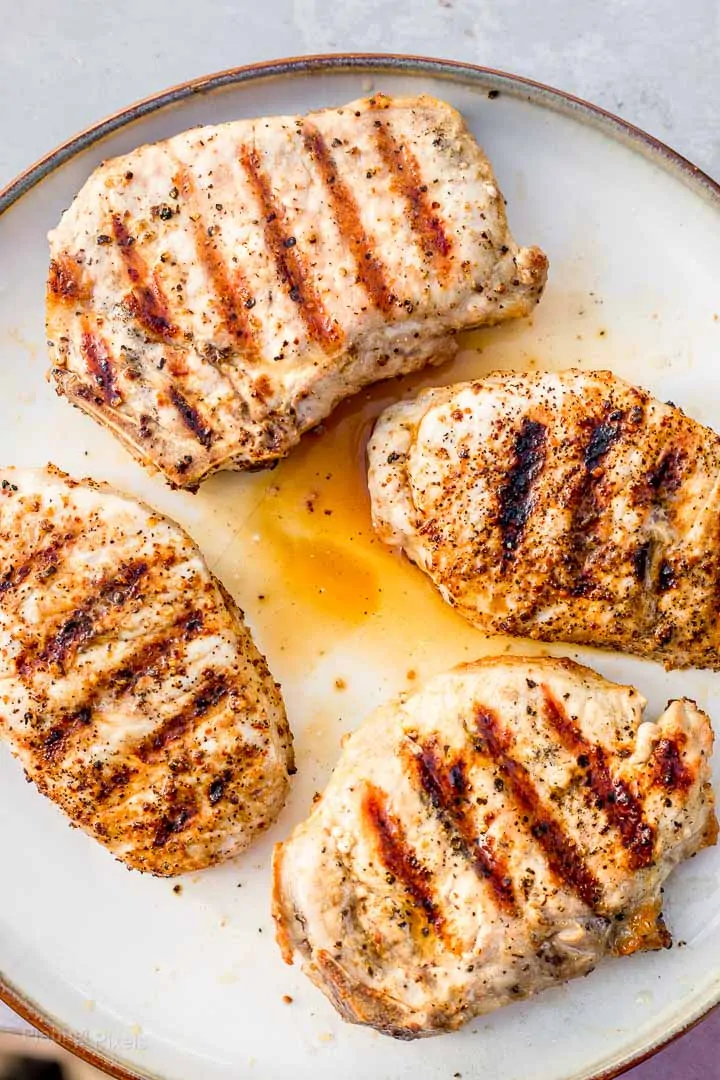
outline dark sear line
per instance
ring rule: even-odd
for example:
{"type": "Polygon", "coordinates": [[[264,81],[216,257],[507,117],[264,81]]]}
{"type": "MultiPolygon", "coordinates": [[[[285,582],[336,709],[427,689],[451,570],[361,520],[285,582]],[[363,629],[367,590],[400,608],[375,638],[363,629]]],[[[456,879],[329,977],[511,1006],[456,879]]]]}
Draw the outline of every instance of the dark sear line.
{"type": "Polygon", "coordinates": [[[408,757],[416,772],[418,783],[449,836],[454,850],[459,852],[491,889],[499,907],[509,915],[518,915],[512,880],[506,859],[493,848],[492,840],[478,836],[478,828],[473,811],[472,792],[466,775],[464,759],[458,758],[451,765],[445,762],[437,744],[425,744],[417,747],[417,752],[409,752],[408,757]]]}
{"type": "Polygon", "coordinates": [[[57,255],[50,263],[48,282],[48,293],[57,301],[67,303],[89,300],[92,295],[92,284],[86,279],[82,265],[77,260],[67,253],[63,252],[57,255]]]}
{"type": "Polygon", "coordinates": [[[226,675],[211,669],[203,673],[203,681],[200,686],[194,693],[190,701],[182,710],[166,719],[138,745],[134,752],[142,762],[151,763],[161,760],[168,746],[178,740],[189,731],[196,721],[203,719],[223,701],[231,691],[226,675]]]}
{"type": "Polygon", "coordinates": [[[135,238],[131,236],[122,218],[115,214],[112,219],[113,231],[117,245],[123,259],[132,290],[125,303],[130,312],[151,336],[165,341],[174,338],[179,332],[170,320],[168,301],[164,295],[156,275],[150,275],[144,259],[137,250],[135,238]]]}
{"type": "Polygon", "coordinates": [[[601,492],[606,457],[623,433],[624,412],[610,409],[601,419],[596,418],[588,422],[589,433],[582,451],[583,468],[572,492],[569,506],[571,515],[568,530],[568,551],[563,556],[563,570],[571,595],[582,596],[592,590],[593,584],[587,575],[586,564],[593,542],[593,535],[605,507],[606,493],[601,492]]]}
{"type": "Polygon", "coordinates": [[[146,562],[138,560],[126,564],[112,577],[106,577],[91,586],[94,592],[38,646],[24,649],[15,662],[19,674],[27,676],[40,669],[47,669],[56,665],[64,672],[68,664],[72,662],[80,650],[106,629],[104,623],[109,612],[118,613],[124,605],[139,594],[149,568],[146,562]]]}
{"type": "Polygon", "coordinates": [[[658,504],[668,495],[673,494],[679,489],[683,482],[687,454],[682,448],[670,447],[665,448],[656,466],[649,471],[645,479],[646,487],[651,502],[658,504]]]}
{"type": "Polygon", "coordinates": [[[652,783],[669,791],[687,792],[694,782],[693,773],[684,762],[677,742],[667,738],[662,738],[655,746],[650,760],[652,783]]]}
{"type": "Polygon", "coordinates": [[[410,224],[415,234],[418,245],[425,254],[435,258],[439,269],[448,269],[452,247],[428,191],[428,186],[424,183],[418,162],[405,145],[397,141],[386,122],[375,120],[375,142],[380,155],[390,175],[391,187],[406,201],[409,211],[410,224]]]}
{"type": "Polygon", "coordinates": [[[575,721],[554,697],[547,687],[543,686],[544,716],[568,753],[583,762],[587,761],[586,785],[584,789],[593,806],[604,811],[609,822],[618,832],[623,845],[628,853],[628,862],[633,870],[651,865],[654,861],[655,829],[644,820],[642,803],[632,792],[624,781],[613,777],[608,765],[604,749],[586,739],[575,721]]]}
{"type": "Polygon", "coordinates": [[[433,897],[430,881],[431,877],[430,871],[420,862],[415,852],[410,846],[402,822],[389,810],[387,794],[368,781],[363,802],[363,814],[375,835],[383,864],[392,876],[400,882],[409,896],[422,912],[427,922],[438,932],[443,932],[444,918],[433,897]]]}
{"type": "Polygon", "coordinates": [[[105,404],[115,406],[120,405],[123,399],[115,380],[115,372],[111,355],[106,341],[99,334],[93,334],[87,327],[82,331],[80,349],[86,364],[88,372],[93,382],[98,389],[105,404]]]}
{"type": "Polygon", "coordinates": [[[8,568],[0,577],[0,605],[5,606],[8,602],[8,595],[20,587],[30,575],[35,574],[38,580],[50,579],[58,572],[62,556],[66,554],[69,549],[85,533],[81,532],[73,533],[67,532],[51,541],[47,546],[37,549],[22,562],[8,568]]]}
{"type": "Polygon", "coordinates": [[[162,674],[167,678],[168,661],[173,655],[178,644],[185,645],[203,629],[203,618],[199,612],[189,611],[129,654],[125,654],[117,664],[100,672],[83,700],[57,722],[42,740],[42,754],[49,763],[58,764],[68,751],[74,735],[88,728],[93,722],[96,708],[100,702],[104,702],[109,694],[116,699],[132,691],[138,681],[151,674],[162,674]]]}
{"type": "Polygon", "coordinates": [[[246,359],[257,360],[262,356],[262,348],[258,339],[262,331],[261,323],[251,311],[256,302],[254,295],[240,270],[235,268],[230,270],[219,248],[214,232],[207,228],[192,176],[186,168],[178,163],[178,170],[173,182],[180,197],[192,203],[192,213],[184,218],[193,230],[196,251],[210,283],[209,295],[218,303],[228,334],[241,346],[243,355],[246,359]]]}
{"type": "Polygon", "coordinates": [[[205,449],[210,449],[214,438],[214,432],[207,422],[202,416],[196,406],[190,403],[184,395],[180,393],[174,385],[170,385],[169,392],[170,400],[177,410],[185,426],[205,449]]]}
{"type": "Polygon", "coordinates": [[[545,466],[547,450],[547,431],[544,424],[525,416],[515,439],[513,461],[507,474],[506,481],[499,493],[499,511],[498,520],[502,536],[503,562],[509,562],[522,539],[524,531],[533,509],[533,490],[545,466]]]}
{"type": "Polygon", "coordinates": [[[153,842],[155,848],[165,846],[172,837],[182,832],[196,816],[198,812],[197,805],[192,797],[188,795],[186,799],[173,805],[167,814],[162,817],[157,824],[153,842]]]}
{"type": "Polygon", "coordinates": [[[495,763],[512,798],[528,821],[529,831],[543,850],[549,867],[553,874],[576,894],[590,909],[597,910],[602,900],[602,890],[599,882],[585,862],[582,853],[549,808],[542,804],[535,788],[531,775],[524,766],[511,756],[512,736],[501,727],[495,714],[491,710],[475,705],[474,726],[479,738],[473,743],[477,752],[488,755],[495,763]]]}
{"type": "Polygon", "coordinates": [[[391,310],[396,301],[386,279],[386,270],[376,251],[376,246],[365,230],[357,201],[351,189],[338,173],[337,165],[320,131],[306,120],[303,130],[304,146],[310,157],[316,162],[330,201],[335,220],[342,238],[354,259],[358,279],[363,285],[372,303],[380,310],[386,313],[391,310]]]}
{"type": "Polygon", "coordinates": [[[290,297],[298,306],[298,312],[304,323],[309,337],[327,350],[334,351],[342,341],[343,335],[339,327],[326,310],[319,292],[312,280],[304,257],[298,250],[295,237],[291,235],[286,219],[284,208],[274,195],[270,179],[262,166],[260,156],[256,150],[242,147],[239,159],[259,203],[264,220],[265,239],[274,260],[279,277],[287,287],[290,297]]]}

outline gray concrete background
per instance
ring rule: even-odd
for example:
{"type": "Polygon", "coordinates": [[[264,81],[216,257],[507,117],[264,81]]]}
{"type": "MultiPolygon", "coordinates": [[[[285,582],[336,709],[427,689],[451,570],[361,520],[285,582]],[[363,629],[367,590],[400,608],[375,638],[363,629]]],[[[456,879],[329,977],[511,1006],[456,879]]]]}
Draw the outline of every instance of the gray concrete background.
{"type": "Polygon", "coordinates": [[[190,77],[257,60],[305,53],[355,50],[414,52],[471,61],[530,76],[594,101],[651,131],[717,177],[720,173],[720,4],[717,0],[416,0],[411,4],[374,0],[147,0],[0,0],[0,185],[59,142],[108,113],[157,90],[190,77]]]}
{"type": "MultiPolygon", "coordinates": [[[[45,152],[89,124],[143,96],[195,76],[254,61],[316,52],[363,51],[417,53],[470,61],[531,77],[593,101],[641,126],[720,180],[720,0],[415,0],[405,5],[385,0],[155,0],[0,0],[0,188],[45,152]]],[[[629,1080],[720,1080],[720,1011],[657,1058],[628,1073],[629,1080]]],[[[0,1004],[0,1027],[22,1028],[22,1023],[0,1004]]]]}

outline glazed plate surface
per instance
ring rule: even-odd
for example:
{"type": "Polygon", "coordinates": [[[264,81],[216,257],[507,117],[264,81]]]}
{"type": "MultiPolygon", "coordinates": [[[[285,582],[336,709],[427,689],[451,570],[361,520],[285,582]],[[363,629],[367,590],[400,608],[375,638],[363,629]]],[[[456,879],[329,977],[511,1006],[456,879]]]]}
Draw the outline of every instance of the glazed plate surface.
{"type": "MultiPolygon", "coordinates": [[[[713,183],[652,141],[587,106],[520,80],[464,66],[409,59],[337,57],[279,64],[226,74],[170,93],[127,113],[58,152],[0,199],[0,462],[21,465],[56,464],[72,474],[106,480],[149,501],[187,527],[243,609],[284,691],[300,766],[286,810],[266,838],[235,862],[174,883],[128,872],[35,792],[6,748],[0,747],[0,996],[70,1045],[122,1076],[190,1080],[261,1078],[445,1078],[457,1074],[482,1080],[586,1080],[613,1073],[693,1022],[720,999],[720,848],[703,853],[674,873],[665,891],[666,918],[676,943],[672,951],[609,962],[589,977],[470,1024],[459,1034],[406,1045],[343,1023],[298,969],[284,966],[274,941],[269,906],[271,847],[304,817],[338,757],[340,740],[378,703],[459,662],[502,651],[567,654],[641,690],[654,716],[671,696],[690,695],[720,724],[720,674],[666,672],[656,664],[591,650],[486,638],[440,602],[423,576],[372,539],[363,469],[364,443],[379,408],[420,385],[444,384],[502,368],[606,368],[682,406],[692,417],[720,429],[720,192],[713,183]],[[195,495],[175,492],[144,472],[107,433],[56,397],[45,377],[44,288],[48,256],[45,235],[100,160],[202,123],[341,104],[371,91],[442,96],[462,111],[495,166],[518,242],[543,246],[552,263],[547,294],[531,320],[465,336],[459,358],[419,379],[383,385],[351,402],[273,473],[216,476],[195,495]]],[[[714,775],[720,791],[720,753],[714,775]]]]}

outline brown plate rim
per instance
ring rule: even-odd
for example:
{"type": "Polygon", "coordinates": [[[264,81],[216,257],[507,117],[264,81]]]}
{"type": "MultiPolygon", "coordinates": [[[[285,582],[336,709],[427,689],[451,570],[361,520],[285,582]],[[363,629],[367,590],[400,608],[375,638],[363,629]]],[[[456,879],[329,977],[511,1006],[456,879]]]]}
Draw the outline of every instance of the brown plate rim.
{"type": "MultiPolygon", "coordinates": [[[[686,158],[647,132],[610,112],[573,95],[528,78],[468,62],[406,54],[336,53],[294,57],[255,63],[188,80],[133,103],[80,132],[35,162],[0,190],[0,216],[41,181],[72,158],[109,135],[139,119],[198,94],[210,93],[222,88],[265,79],[330,72],[356,71],[368,74],[402,73],[474,83],[489,90],[506,91],[562,113],[574,115],[635,149],[690,186],[700,197],[711,200],[720,211],[720,184],[686,158]]],[[[11,985],[0,972],[0,1000],[50,1039],[116,1080],[155,1080],[151,1073],[139,1072],[104,1053],[60,1025],[11,985]]],[[[615,1066],[593,1076],[590,1080],[613,1080],[686,1034],[720,1004],[720,984],[716,1001],[671,1034],[615,1066]]]]}

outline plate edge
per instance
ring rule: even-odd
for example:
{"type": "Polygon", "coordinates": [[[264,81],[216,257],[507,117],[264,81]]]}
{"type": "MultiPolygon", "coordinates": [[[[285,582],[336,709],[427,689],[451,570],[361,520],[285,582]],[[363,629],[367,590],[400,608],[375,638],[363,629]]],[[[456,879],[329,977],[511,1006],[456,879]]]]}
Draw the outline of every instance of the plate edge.
{"type": "MultiPolygon", "coordinates": [[[[720,211],[720,184],[688,159],[651,134],[602,107],[538,81],[469,62],[410,54],[338,52],[285,58],[243,65],[183,82],[132,103],[69,138],[20,173],[0,190],[0,217],[46,177],[87,148],[145,116],[199,94],[209,93],[246,82],[322,72],[360,71],[368,73],[397,72],[482,83],[496,89],[519,93],[549,109],[580,117],[618,141],[626,143],[689,186],[699,197],[710,200],[720,211]]],[[[116,1080],[162,1080],[157,1074],[135,1071],[133,1067],[99,1052],[88,1043],[63,1027],[31,1000],[17,991],[0,973],[0,1000],[50,1039],[116,1080]]],[[[716,987],[715,1000],[666,1037],[616,1065],[579,1080],[614,1080],[685,1035],[720,1005],[720,986],[716,987]]]]}

